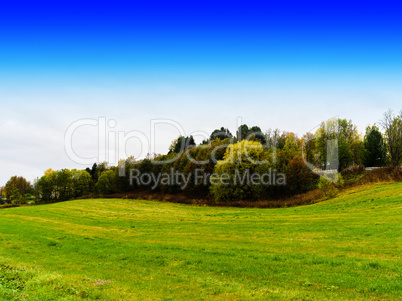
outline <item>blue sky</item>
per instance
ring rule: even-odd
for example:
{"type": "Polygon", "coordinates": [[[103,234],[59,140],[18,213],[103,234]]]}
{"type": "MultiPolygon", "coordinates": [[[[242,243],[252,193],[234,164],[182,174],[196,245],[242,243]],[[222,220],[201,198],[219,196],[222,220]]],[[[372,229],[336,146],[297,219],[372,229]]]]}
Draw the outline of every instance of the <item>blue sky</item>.
{"type": "Polygon", "coordinates": [[[398,69],[401,63],[400,49],[401,45],[401,5],[394,1],[253,1],[78,1],[17,1],[2,4],[1,17],[3,70],[44,72],[61,71],[72,73],[79,71],[108,71],[135,74],[133,73],[166,71],[198,73],[224,69],[230,71],[273,69],[331,69],[368,67],[398,69]]]}
{"type": "MultiPolygon", "coordinates": [[[[303,134],[324,120],[337,116],[352,119],[362,132],[369,123],[377,122],[388,108],[400,111],[402,95],[402,4],[395,1],[119,1],[22,1],[6,1],[0,5],[0,100],[2,116],[0,123],[0,141],[7,147],[0,150],[0,185],[15,173],[31,180],[48,168],[79,167],[64,152],[64,135],[69,125],[78,119],[106,117],[117,121],[116,129],[126,132],[137,130],[150,134],[150,119],[167,118],[180,123],[187,133],[212,130],[224,125],[235,131],[237,118],[241,116],[245,123],[263,128],[278,128],[303,134]]],[[[77,134],[76,151],[91,154],[97,150],[96,133],[82,132],[77,134]]],[[[157,140],[156,150],[166,152],[170,141],[178,135],[177,131],[164,129],[157,140]]],[[[136,143],[131,140],[129,149],[135,154],[136,143]]]]}

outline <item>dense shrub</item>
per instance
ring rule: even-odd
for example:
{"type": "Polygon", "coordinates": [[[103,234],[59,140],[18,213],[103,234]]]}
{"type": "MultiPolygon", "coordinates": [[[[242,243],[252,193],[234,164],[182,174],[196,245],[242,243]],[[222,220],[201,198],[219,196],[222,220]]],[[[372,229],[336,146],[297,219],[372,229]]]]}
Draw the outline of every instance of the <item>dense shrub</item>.
{"type": "Polygon", "coordinates": [[[361,174],[365,172],[365,167],[362,165],[354,165],[345,169],[340,173],[345,176],[346,175],[357,174],[361,174]]]}
{"type": "Polygon", "coordinates": [[[318,176],[313,173],[305,164],[302,158],[296,155],[292,160],[288,167],[287,172],[287,180],[289,188],[292,193],[300,193],[305,192],[316,187],[317,181],[318,176]]]}
{"type": "Polygon", "coordinates": [[[318,183],[318,187],[328,199],[333,198],[337,196],[339,192],[338,188],[335,185],[331,179],[327,176],[321,176],[319,181],[318,183]]]}
{"type": "Polygon", "coordinates": [[[257,175],[261,173],[261,169],[259,170],[256,168],[262,166],[261,162],[267,159],[267,152],[259,142],[243,140],[243,141],[228,146],[225,153],[223,160],[219,161],[215,167],[213,177],[211,177],[211,186],[210,191],[216,201],[231,201],[249,199],[253,200],[261,198],[264,190],[261,185],[253,183],[248,176],[257,175]]]}

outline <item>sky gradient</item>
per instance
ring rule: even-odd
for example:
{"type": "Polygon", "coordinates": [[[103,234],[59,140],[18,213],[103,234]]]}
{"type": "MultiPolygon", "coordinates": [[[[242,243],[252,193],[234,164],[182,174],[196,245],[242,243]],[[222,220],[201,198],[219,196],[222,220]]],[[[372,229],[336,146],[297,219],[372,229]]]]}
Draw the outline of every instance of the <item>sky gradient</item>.
{"type": "MultiPolygon", "coordinates": [[[[71,123],[83,118],[96,119],[102,116],[116,121],[117,126],[109,130],[127,132],[138,130],[149,136],[151,119],[170,119],[179,123],[187,134],[197,131],[209,132],[224,125],[234,133],[238,116],[248,125],[258,125],[263,129],[278,128],[302,135],[323,121],[335,116],[352,119],[362,133],[367,125],[378,122],[388,107],[398,112],[402,107],[402,5],[396,1],[115,1],[16,1],[0,4],[0,140],[3,146],[0,150],[0,185],[4,185],[11,175],[21,175],[30,180],[39,176],[48,168],[84,168],[70,159],[64,152],[64,134],[71,123]]],[[[74,146],[78,153],[92,157],[97,151],[97,131],[87,127],[75,135],[74,146]]],[[[158,131],[156,151],[164,153],[178,132],[172,128],[165,128],[158,131]]],[[[127,145],[127,153],[137,155],[137,143],[133,140],[127,145]]]]}

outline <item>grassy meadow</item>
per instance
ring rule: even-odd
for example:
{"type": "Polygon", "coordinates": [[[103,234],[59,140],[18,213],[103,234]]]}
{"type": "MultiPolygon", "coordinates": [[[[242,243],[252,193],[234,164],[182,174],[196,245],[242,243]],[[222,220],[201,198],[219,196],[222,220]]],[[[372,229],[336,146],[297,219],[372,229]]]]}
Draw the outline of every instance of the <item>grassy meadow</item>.
{"type": "Polygon", "coordinates": [[[334,199],[307,206],[273,209],[259,209],[195,206],[153,201],[112,199],[89,199],[0,210],[0,300],[204,300],[268,300],[402,300],[401,228],[402,204],[402,183],[351,189],[334,199]]]}

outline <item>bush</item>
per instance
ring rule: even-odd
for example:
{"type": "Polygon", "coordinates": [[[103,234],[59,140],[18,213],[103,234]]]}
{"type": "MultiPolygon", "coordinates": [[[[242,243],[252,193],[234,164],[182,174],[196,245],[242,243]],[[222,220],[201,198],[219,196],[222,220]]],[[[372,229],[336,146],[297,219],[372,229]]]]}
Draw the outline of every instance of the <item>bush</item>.
{"type": "Polygon", "coordinates": [[[337,187],[339,188],[343,188],[344,184],[344,180],[340,172],[338,175],[338,180],[336,184],[337,187]]]}
{"type": "Polygon", "coordinates": [[[259,174],[259,167],[263,166],[269,168],[263,164],[257,164],[263,160],[265,153],[265,151],[260,142],[242,140],[243,141],[230,145],[226,148],[224,158],[215,165],[213,177],[211,175],[211,182],[210,191],[213,197],[217,201],[227,201],[250,200],[254,201],[263,198],[264,190],[262,185],[258,185],[247,180],[243,182],[239,179],[246,175],[250,175],[259,174]]]}
{"type": "Polygon", "coordinates": [[[339,191],[340,190],[336,187],[342,187],[343,185],[343,180],[340,174],[338,174],[338,181],[336,185],[332,182],[334,181],[330,179],[328,175],[327,175],[320,177],[319,183],[318,184],[318,188],[323,192],[326,197],[330,199],[335,197],[338,195],[339,191]]]}
{"type": "Polygon", "coordinates": [[[342,171],[342,175],[346,176],[347,175],[361,174],[365,172],[365,167],[361,165],[354,165],[352,166],[347,168],[342,171]]]}
{"type": "Polygon", "coordinates": [[[318,186],[319,189],[325,193],[323,194],[325,194],[327,190],[328,190],[331,185],[332,187],[332,182],[327,178],[323,176],[321,176],[319,181],[318,186]]]}
{"type": "Polygon", "coordinates": [[[26,202],[26,200],[24,199],[20,196],[15,198],[11,201],[12,204],[17,205],[25,204],[26,202]]]}
{"type": "Polygon", "coordinates": [[[292,160],[288,167],[287,172],[287,179],[289,187],[292,193],[296,193],[294,194],[305,192],[312,189],[316,188],[316,181],[317,177],[305,164],[302,158],[296,155],[292,160]]]}
{"type": "Polygon", "coordinates": [[[327,198],[330,199],[335,198],[339,193],[339,189],[335,188],[337,187],[331,186],[326,193],[327,198]]]}

